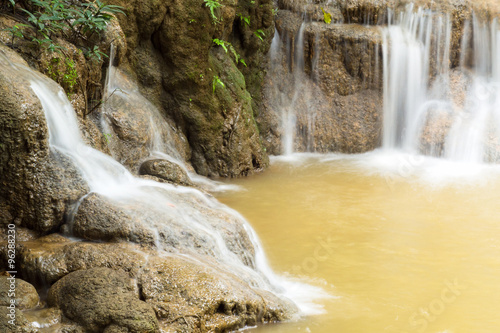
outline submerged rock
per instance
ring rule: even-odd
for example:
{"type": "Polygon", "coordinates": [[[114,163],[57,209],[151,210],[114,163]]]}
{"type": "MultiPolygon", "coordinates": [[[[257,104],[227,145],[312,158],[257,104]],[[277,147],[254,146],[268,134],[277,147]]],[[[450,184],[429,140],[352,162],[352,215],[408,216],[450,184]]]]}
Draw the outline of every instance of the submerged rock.
{"type": "Polygon", "coordinates": [[[159,332],[159,326],[153,310],[149,305],[139,299],[136,290],[130,278],[126,273],[106,268],[95,268],[87,270],[82,270],[71,273],[62,278],[51,287],[48,294],[48,304],[60,308],[66,317],[82,325],[87,332],[121,332],[125,331],[141,333],[152,332],[159,332]]]}

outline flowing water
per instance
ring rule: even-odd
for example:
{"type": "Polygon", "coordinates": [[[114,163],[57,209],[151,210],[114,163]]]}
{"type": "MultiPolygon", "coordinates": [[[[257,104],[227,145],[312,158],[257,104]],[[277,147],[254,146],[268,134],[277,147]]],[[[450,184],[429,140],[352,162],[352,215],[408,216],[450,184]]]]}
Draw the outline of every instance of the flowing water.
{"type": "MultiPolygon", "coordinates": [[[[154,246],[160,255],[181,254],[197,262],[204,262],[208,265],[217,265],[222,272],[226,271],[236,275],[253,287],[264,289],[289,298],[295,301],[304,314],[322,311],[311,300],[322,297],[321,290],[304,284],[288,281],[274,274],[270,268],[257,236],[252,228],[238,213],[223,205],[211,197],[193,188],[171,185],[135,177],[122,165],[111,157],[85,144],[79,130],[77,116],[62,88],[53,81],[25,66],[13,64],[0,54],[0,68],[28,81],[41,103],[45,113],[49,135],[50,148],[63,154],[69,158],[87,183],[92,193],[96,193],[107,202],[138,218],[139,224],[155,237],[154,246]],[[254,250],[245,248],[244,241],[235,241],[235,237],[247,237],[254,250]],[[170,237],[176,241],[171,243],[170,237]]],[[[73,218],[80,206],[79,202],[73,206],[73,218]]],[[[88,194],[79,200],[86,200],[88,194]]],[[[68,230],[73,230],[71,224],[68,230]]]]}
{"type": "Polygon", "coordinates": [[[222,202],[237,210],[252,223],[262,241],[272,267],[279,272],[323,288],[334,297],[323,302],[327,313],[298,322],[259,328],[259,332],[313,332],[344,333],[377,332],[488,333],[500,331],[500,285],[498,281],[500,269],[500,167],[450,163],[439,159],[378,151],[356,156],[334,155],[306,155],[277,159],[266,173],[232,182],[242,186],[245,190],[218,197],[222,202]]]}

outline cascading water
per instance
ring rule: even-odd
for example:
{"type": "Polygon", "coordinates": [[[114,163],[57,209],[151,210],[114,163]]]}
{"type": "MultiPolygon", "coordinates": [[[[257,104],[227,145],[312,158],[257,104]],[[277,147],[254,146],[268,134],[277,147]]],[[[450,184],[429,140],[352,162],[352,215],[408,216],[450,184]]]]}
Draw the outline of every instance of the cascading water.
{"type": "MultiPolygon", "coordinates": [[[[214,259],[221,269],[230,271],[252,286],[285,295],[300,302],[299,307],[305,312],[318,311],[317,306],[311,302],[321,290],[299,283],[291,283],[275,275],[268,265],[263,250],[255,233],[251,227],[238,213],[223,205],[214,199],[193,188],[179,187],[134,177],[127,169],[111,157],[96,150],[85,144],[79,130],[77,117],[63,90],[54,82],[24,66],[14,65],[7,62],[0,62],[4,66],[13,66],[16,74],[22,76],[31,82],[32,89],[38,97],[45,112],[49,134],[50,147],[69,157],[87,182],[91,192],[80,200],[84,200],[93,193],[97,194],[130,214],[141,218],[142,227],[148,229],[155,239],[156,250],[165,254],[172,253],[182,254],[198,262],[206,260],[208,266],[214,259]],[[245,238],[249,241],[254,251],[245,249],[245,238]],[[243,237],[243,241],[235,238],[243,237]]],[[[79,205],[75,205],[72,215],[78,215],[79,205]]]]}
{"type": "Polygon", "coordinates": [[[448,16],[421,9],[416,10],[410,5],[406,11],[389,20],[388,26],[383,28],[384,88],[383,149],[400,149],[412,153],[421,153],[458,161],[475,163],[494,162],[498,161],[498,143],[500,131],[500,77],[499,73],[500,53],[498,45],[500,34],[496,20],[488,25],[475,16],[472,24],[473,38],[470,46],[469,32],[471,28],[467,24],[464,30],[462,44],[461,67],[452,69],[450,56],[451,38],[451,22],[448,16]],[[471,46],[473,51],[472,57],[467,57],[467,51],[471,46]]]}

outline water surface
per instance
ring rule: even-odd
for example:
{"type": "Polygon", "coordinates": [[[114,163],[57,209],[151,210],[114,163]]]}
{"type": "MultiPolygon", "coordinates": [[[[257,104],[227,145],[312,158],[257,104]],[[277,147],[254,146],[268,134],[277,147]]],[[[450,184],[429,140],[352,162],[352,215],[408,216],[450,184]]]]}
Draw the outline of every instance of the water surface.
{"type": "Polygon", "coordinates": [[[237,210],[250,221],[261,239],[272,267],[279,273],[320,286],[333,297],[322,302],[325,313],[298,322],[259,327],[253,331],[272,332],[390,332],[489,333],[500,332],[500,178],[497,167],[451,163],[440,160],[400,154],[385,154],[377,152],[358,156],[326,155],[303,155],[275,160],[270,168],[262,174],[233,182],[243,187],[242,191],[221,194],[219,200],[237,210]]]}

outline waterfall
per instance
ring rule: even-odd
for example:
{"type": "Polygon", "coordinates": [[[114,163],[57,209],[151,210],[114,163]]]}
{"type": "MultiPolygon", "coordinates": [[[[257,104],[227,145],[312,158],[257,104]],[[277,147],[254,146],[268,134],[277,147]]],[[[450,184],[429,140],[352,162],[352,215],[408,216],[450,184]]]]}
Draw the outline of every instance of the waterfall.
{"type": "MultiPolygon", "coordinates": [[[[217,263],[218,267],[234,274],[254,287],[266,290],[288,297],[297,302],[300,309],[307,313],[318,311],[318,307],[311,301],[324,296],[320,289],[299,283],[290,282],[274,274],[268,263],[257,236],[247,221],[236,212],[209,196],[193,188],[171,185],[135,177],[123,166],[111,157],[85,144],[79,129],[77,116],[62,88],[53,81],[27,67],[1,62],[0,65],[14,67],[17,74],[29,80],[32,89],[41,102],[47,121],[50,149],[59,151],[71,160],[89,186],[91,193],[96,193],[130,212],[135,210],[137,215],[144,218],[141,222],[156,236],[157,252],[168,251],[181,254],[199,262],[206,258],[206,264],[217,263]],[[192,236],[198,241],[186,248],[185,243],[178,247],[167,242],[165,234],[172,230],[173,234],[167,237],[175,237],[175,228],[181,228],[183,234],[192,236]],[[231,225],[241,225],[243,232],[236,237],[247,237],[255,252],[246,249],[240,239],[227,238],[237,236],[229,233],[231,225]]],[[[71,214],[76,216],[79,206],[75,205],[71,214]]]]}
{"type": "Polygon", "coordinates": [[[421,153],[458,161],[475,163],[496,162],[498,158],[498,143],[500,131],[500,50],[499,46],[500,36],[497,21],[486,23],[474,15],[471,26],[467,22],[464,28],[460,59],[461,67],[452,69],[450,56],[451,40],[451,20],[449,16],[422,9],[416,9],[410,5],[406,10],[398,15],[391,13],[388,26],[382,29],[384,62],[383,149],[397,149],[412,153],[421,153]],[[467,54],[468,49],[473,49],[471,62],[467,54]],[[469,44],[472,30],[472,45],[469,44]]]}

